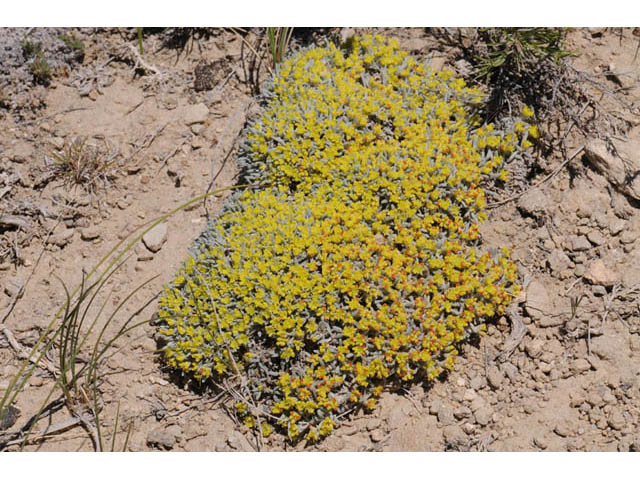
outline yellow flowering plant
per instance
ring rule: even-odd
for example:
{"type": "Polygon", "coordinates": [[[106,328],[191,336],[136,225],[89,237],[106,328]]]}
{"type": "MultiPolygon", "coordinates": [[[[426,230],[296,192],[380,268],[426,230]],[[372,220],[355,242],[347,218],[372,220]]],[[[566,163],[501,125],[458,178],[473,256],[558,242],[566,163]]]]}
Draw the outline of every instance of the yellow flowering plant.
{"type": "Polygon", "coordinates": [[[453,366],[461,342],[483,331],[486,319],[502,314],[517,290],[516,269],[506,250],[483,251],[478,226],[486,217],[483,183],[503,178],[509,157],[527,153],[530,128],[517,118],[505,129],[479,124],[477,112],[484,97],[447,72],[434,73],[414,60],[392,40],[367,36],[354,39],[345,49],[334,46],[304,50],[279,64],[264,97],[263,115],[248,125],[239,158],[242,180],[276,186],[234,194],[194,245],[192,253],[160,299],[158,328],[165,363],[197,381],[218,384],[242,378],[233,389],[247,400],[236,403],[236,412],[246,424],[265,435],[277,430],[293,440],[316,441],[331,433],[347,414],[359,408],[372,409],[385,388],[418,379],[431,380],[453,366]]]}

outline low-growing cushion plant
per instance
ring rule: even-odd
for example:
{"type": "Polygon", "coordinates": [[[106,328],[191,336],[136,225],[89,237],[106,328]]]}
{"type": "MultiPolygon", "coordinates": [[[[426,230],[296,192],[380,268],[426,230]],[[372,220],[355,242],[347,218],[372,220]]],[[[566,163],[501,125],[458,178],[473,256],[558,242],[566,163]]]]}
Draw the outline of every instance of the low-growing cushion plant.
{"type": "Polygon", "coordinates": [[[479,123],[483,94],[466,86],[449,72],[434,73],[400,50],[395,41],[379,37],[353,38],[346,46],[304,49],[279,65],[263,97],[263,115],[248,125],[239,157],[242,181],[270,186],[231,195],[222,211],[197,240],[188,259],[160,299],[159,331],[165,363],[197,381],[220,386],[235,393],[237,415],[265,436],[277,429],[293,441],[303,438],[313,441],[329,434],[347,414],[359,408],[372,409],[383,391],[413,380],[431,380],[452,367],[461,342],[484,330],[485,320],[501,314],[517,292],[516,269],[506,250],[483,250],[478,225],[486,218],[484,184],[505,180],[508,160],[526,153],[537,130],[518,118],[504,123],[503,130],[479,123]]]}

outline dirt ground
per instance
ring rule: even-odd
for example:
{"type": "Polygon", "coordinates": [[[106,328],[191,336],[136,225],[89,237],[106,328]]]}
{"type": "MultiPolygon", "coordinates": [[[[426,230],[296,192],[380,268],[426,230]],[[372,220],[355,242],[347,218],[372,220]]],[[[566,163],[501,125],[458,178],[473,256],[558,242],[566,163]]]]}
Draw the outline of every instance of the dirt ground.
{"type": "MultiPolygon", "coordinates": [[[[615,95],[602,95],[603,108],[629,126],[624,131],[600,132],[589,138],[573,130],[564,143],[568,153],[579,152],[566,163],[557,151],[541,159],[543,168],[530,174],[527,193],[504,203],[513,192],[499,192],[482,233],[487,245],[512,245],[524,291],[506,315],[489,325],[487,336],[464,348],[452,373],[428,386],[417,385],[404,392],[385,393],[374,413],[358,413],[320,444],[291,446],[272,435],[262,450],[363,451],[640,451],[640,210],[640,196],[634,198],[633,178],[616,183],[614,171],[597,168],[588,156],[595,140],[609,136],[640,167],[639,71],[638,41],[630,29],[576,29],[569,33],[569,47],[580,54],[571,60],[574,68],[602,80],[615,95]]],[[[30,350],[66,299],[62,282],[71,289],[126,235],[205,191],[234,184],[236,139],[249,116],[259,111],[254,86],[267,76],[266,62],[257,80],[250,73],[247,49],[237,34],[227,30],[145,30],[143,55],[139,56],[136,29],[0,29],[0,43],[8,46],[0,55],[0,319],[6,330],[0,331],[0,399],[22,362],[14,345],[30,350]],[[74,187],[53,167],[56,153],[83,137],[88,146],[112,159],[115,168],[103,172],[90,188],[74,187]],[[41,44],[52,78],[34,82],[34,60],[24,59],[24,38],[41,44]],[[2,331],[9,331],[15,340],[13,345],[2,331]]],[[[177,385],[158,362],[153,325],[147,323],[118,340],[103,370],[101,428],[109,446],[116,431],[115,449],[121,449],[128,431],[129,451],[255,451],[255,438],[229,416],[223,402],[177,385]]],[[[115,331],[170,281],[212,213],[222,205],[223,193],[170,216],[151,249],[140,241],[133,254],[107,283],[108,312],[146,280],[151,281],[133,294],[107,331],[115,331]]],[[[421,58],[430,58],[434,68],[450,68],[462,74],[465,67],[456,48],[442,43],[426,29],[331,29],[297,38],[298,43],[313,42],[326,35],[344,36],[365,30],[380,32],[398,38],[402,46],[421,58]]],[[[16,400],[17,418],[0,422],[0,435],[21,429],[46,399],[54,380],[49,370],[38,366],[16,400]]],[[[24,446],[27,451],[93,451],[91,436],[79,423],[24,446]]],[[[34,433],[69,420],[69,412],[62,408],[37,424],[34,433]]],[[[151,319],[155,302],[135,318],[151,319]]]]}

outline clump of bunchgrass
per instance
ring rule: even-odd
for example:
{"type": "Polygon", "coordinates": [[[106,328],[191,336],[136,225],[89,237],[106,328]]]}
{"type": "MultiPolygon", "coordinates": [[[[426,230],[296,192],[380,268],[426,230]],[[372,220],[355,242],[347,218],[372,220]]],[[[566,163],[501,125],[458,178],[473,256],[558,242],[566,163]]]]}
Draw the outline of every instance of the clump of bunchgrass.
{"type": "Polygon", "coordinates": [[[0,432],[0,451],[17,448],[22,450],[26,445],[43,441],[59,432],[81,425],[89,432],[95,451],[126,449],[131,432],[132,424],[127,425],[125,439],[117,446],[118,431],[120,420],[120,406],[118,402],[113,427],[109,429],[103,415],[103,395],[102,384],[106,375],[114,372],[105,362],[120,349],[116,345],[141,326],[150,321],[139,318],[155,297],[150,299],[121,321],[122,310],[135,294],[147,285],[150,280],[133,289],[123,300],[114,303],[110,292],[105,292],[108,283],[123,265],[128,254],[147,232],[176,213],[209,197],[241,186],[219,189],[189,200],[156,220],[151,221],[119,242],[87,273],[83,273],[82,282],[71,292],[61,283],[66,299],[63,306],[57,311],[35,344],[27,354],[19,369],[0,398],[0,421],[13,424],[18,411],[15,406],[29,379],[38,367],[46,369],[55,379],[49,392],[35,413],[19,429],[0,432]],[[73,419],[58,426],[51,423],[51,415],[65,407],[73,419]],[[106,313],[109,306],[114,306],[110,313],[106,313]],[[120,326],[112,333],[116,322],[120,326]],[[107,443],[108,435],[112,440],[107,443]]]}
{"type": "Polygon", "coordinates": [[[80,186],[90,193],[94,193],[98,188],[110,185],[117,175],[117,163],[118,151],[111,148],[106,141],[101,146],[91,142],[87,137],[78,136],[66,138],[61,149],[51,152],[48,158],[48,167],[54,176],[62,180],[66,186],[80,186]]]}

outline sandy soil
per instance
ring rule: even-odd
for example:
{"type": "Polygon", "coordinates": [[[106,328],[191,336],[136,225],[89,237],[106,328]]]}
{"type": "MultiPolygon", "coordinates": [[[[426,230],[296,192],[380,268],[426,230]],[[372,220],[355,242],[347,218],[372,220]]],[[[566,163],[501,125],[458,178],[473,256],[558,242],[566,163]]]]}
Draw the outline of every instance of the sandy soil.
{"type": "MultiPolygon", "coordinates": [[[[205,191],[233,184],[237,138],[248,117],[259,111],[247,71],[247,52],[238,36],[229,31],[197,32],[188,40],[172,32],[151,31],[144,36],[145,56],[137,56],[135,30],[72,30],[84,46],[84,56],[77,55],[59,39],[63,29],[2,30],[0,37],[15,46],[28,34],[41,43],[54,73],[48,85],[36,85],[19,47],[6,51],[0,78],[0,317],[19,345],[29,350],[66,300],[59,278],[71,289],[126,235],[205,191]],[[118,167],[98,180],[92,191],[65,184],[49,166],[56,151],[78,136],[112,156],[118,167]]],[[[376,451],[640,451],[640,203],[587,160],[584,150],[552,176],[563,160],[557,151],[540,160],[545,169],[531,174],[526,195],[492,208],[482,233],[487,245],[512,245],[524,292],[506,316],[490,324],[487,335],[465,347],[453,371],[444,379],[402,392],[384,394],[379,408],[370,414],[358,413],[320,444],[291,446],[274,436],[263,446],[263,450],[376,451]]],[[[157,361],[153,325],[145,324],[116,342],[102,372],[102,431],[109,446],[115,430],[118,449],[130,431],[128,450],[225,451],[254,451],[256,440],[227,414],[223,403],[178,385],[157,361]]],[[[154,254],[142,243],[106,285],[109,312],[142,282],[152,279],[129,299],[106,332],[112,335],[126,319],[160,291],[186,257],[190,245],[222,202],[222,194],[168,218],[166,240],[154,254]]],[[[634,57],[639,39],[628,29],[577,30],[570,33],[570,46],[581,54],[572,61],[575,68],[604,79],[616,96],[602,96],[603,107],[621,117],[630,128],[613,134],[617,142],[629,146],[639,166],[640,119],[637,115],[639,58],[634,57]]],[[[421,28],[383,30],[419,57],[430,57],[435,68],[463,69],[458,52],[421,28]]],[[[0,434],[20,430],[46,399],[55,379],[47,369],[38,366],[14,404],[20,413],[0,428],[0,434]]],[[[89,433],[79,424],[24,447],[28,450],[53,451],[94,450],[89,433]]],[[[22,364],[15,348],[0,331],[0,396],[22,364]]],[[[36,432],[71,418],[64,407],[37,425],[36,432]]],[[[572,131],[565,144],[571,154],[593,140],[572,131]]],[[[135,319],[152,318],[154,302],[135,319]]],[[[347,35],[348,29],[336,29],[328,33],[347,35]]],[[[495,201],[511,197],[508,190],[495,201]]]]}

